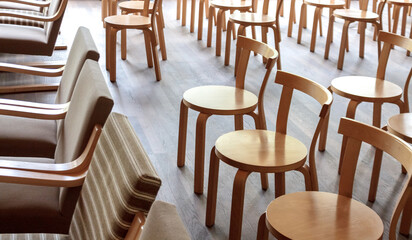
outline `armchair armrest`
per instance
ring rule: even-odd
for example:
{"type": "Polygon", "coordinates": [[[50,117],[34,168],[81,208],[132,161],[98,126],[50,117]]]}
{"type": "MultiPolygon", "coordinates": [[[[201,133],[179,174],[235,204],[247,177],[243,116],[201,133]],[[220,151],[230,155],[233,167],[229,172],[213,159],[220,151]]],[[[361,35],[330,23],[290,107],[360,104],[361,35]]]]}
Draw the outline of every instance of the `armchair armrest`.
{"type": "Polygon", "coordinates": [[[0,2],[9,2],[16,3],[20,4],[33,6],[40,7],[48,7],[50,5],[51,1],[38,1],[22,0],[0,0],[0,2]]]}
{"type": "Polygon", "coordinates": [[[16,100],[6,99],[1,99],[0,97],[0,106],[3,105],[7,105],[16,106],[33,108],[40,109],[59,110],[68,108],[70,103],[60,104],[48,104],[32,102],[16,100]]]}
{"type": "MultiPolygon", "coordinates": [[[[62,76],[64,70],[64,66],[59,68],[53,69],[44,68],[28,66],[16,64],[4,63],[0,63],[0,71],[7,72],[20,73],[34,75],[38,76],[53,77],[62,76]]],[[[0,17],[2,15],[1,11],[0,13],[0,17]]]]}
{"type": "Polygon", "coordinates": [[[4,105],[0,105],[0,115],[5,115],[21,117],[32,118],[48,120],[55,120],[64,119],[68,109],[68,105],[66,108],[60,109],[48,109],[36,108],[26,107],[20,106],[8,105],[2,104],[4,105]]]}
{"type": "Polygon", "coordinates": [[[92,157],[100,135],[103,128],[99,125],[96,125],[93,130],[89,140],[85,148],[81,155],[75,160],[67,163],[53,164],[42,163],[28,162],[23,162],[7,160],[0,160],[0,170],[4,169],[17,170],[36,173],[47,173],[62,176],[69,176],[80,175],[88,170],[92,157]]]}

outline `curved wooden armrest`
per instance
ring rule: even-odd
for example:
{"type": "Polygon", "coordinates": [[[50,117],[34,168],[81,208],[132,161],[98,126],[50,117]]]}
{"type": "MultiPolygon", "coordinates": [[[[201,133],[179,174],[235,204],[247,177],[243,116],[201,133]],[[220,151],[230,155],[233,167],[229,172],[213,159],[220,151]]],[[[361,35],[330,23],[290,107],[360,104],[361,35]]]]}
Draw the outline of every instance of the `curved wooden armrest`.
{"type": "Polygon", "coordinates": [[[48,7],[50,5],[51,1],[38,1],[22,0],[0,0],[0,2],[9,2],[16,3],[20,4],[33,6],[40,7],[48,7]]]}
{"type": "Polygon", "coordinates": [[[10,169],[0,169],[0,182],[7,183],[23,184],[32,185],[44,186],[65,187],[74,187],[82,185],[86,176],[87,172],[82,173],[77,175],[62,175],[46,173],[41,173],[26,171],[10,169]]]}
{"type": "Polygon", "coordinates": [[[68,107],[67,107],[63,109],[48,109],[34,108],[18,106],[8,105],[0,105],[0,115],[5,115],[21,117],[32,118],[48,120],[53,120],[64,119],[67,112],[68,107]]]}
{"type": "Polygon", "coordinates": [[[16,13],[9,12],[5,11],[1,12],[0,10],[0,16],[4,16],[11,17],[20,18],[24,19],[37,21],[52,22],[60,18],[63,14],[66,7],[67,3],[68,0],[62,0],[61,4],[60,4],[59,8],[54,15],[50,16],[36,16],[28,14],[16,13]]]}
{"type": "Polygon", "coordinates": [[[68,108],[70,103],[60,104],[48,104],[32,102],[24,101],[17,100],[3,99],[0,98],[0,105],[7,105],[16,106],[33,108],[40,109],[57,110],[66,109],[68,108]]]}
{"type": "Polygon", "coordinates": [[[139,239],[146,220],[146,218],[143,212],[137,212],[129,229],[125,238],[125,240],[137,240],[139,239]]]}
{"type": "Polygon", "coordinates": [[[2,169],[19,170],[36,173],[48,173],[62,176],[83,174],[87,171],[91,162],[93,154],[103,127],[96,125],[93,130],[89,140],[84,150],[80,156],[75,160],[67,163],[55,164],[40,163],[28,162],[23,162],[7,160],[0,160],[0,170],[2,169]]]}
{"type": "MultiPolygon", "coordinates": [[[[21,65],[18,64],[0,63],[0,71],[7,72],[20,73],[33,75],[40,76],[51,77],[62,76],[64,70],[64,66],[56,69],[52,69],[36,67],[21,65]]],[[[1,11],[0,14],[1,16],[1,11]]]]}

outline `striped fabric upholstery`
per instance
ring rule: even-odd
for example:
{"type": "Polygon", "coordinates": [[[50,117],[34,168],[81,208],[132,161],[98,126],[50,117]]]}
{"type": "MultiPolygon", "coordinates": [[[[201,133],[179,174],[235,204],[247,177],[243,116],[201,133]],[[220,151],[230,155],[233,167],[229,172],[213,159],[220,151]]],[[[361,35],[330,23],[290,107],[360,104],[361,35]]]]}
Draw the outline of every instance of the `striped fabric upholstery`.
{"type": "MultiPolygon", "coordinates": [[[[45,22],[41,21],[37,21],[12,17],[4,16],[0,16],[0,24],[9,24],[20,25],[37,27],[44,28],[45,22]]],[[[13,9],[1,9],[0,12],[6,11],[9,12],[22,14],[26,14],[36,16],[42,16],[45,14],[41,12],[27,10],[13,9]]]]}
{"type": "Polygon", "coordinates": [[[97,146],[76,208],[70,228],[69,235],[49,234],[0,234],[0,240],[62,240],[71,239],[75,240],[118,239],[123,239],[126,235],[129,228],[137,211],[148,212],[155,199],[161,184],[161,181],[128,120],[126,116],[115,113],[111,113],[104,127],[97,146]]]}

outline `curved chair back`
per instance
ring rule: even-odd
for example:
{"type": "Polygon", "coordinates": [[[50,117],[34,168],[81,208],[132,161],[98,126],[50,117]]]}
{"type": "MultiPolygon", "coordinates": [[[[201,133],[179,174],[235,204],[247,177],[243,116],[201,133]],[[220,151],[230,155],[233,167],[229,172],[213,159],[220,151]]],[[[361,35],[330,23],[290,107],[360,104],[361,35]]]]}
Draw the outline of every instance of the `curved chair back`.
{"type": "Polygon", "coordinates": [[[340,123],[338,132],[348,139],[341,171],[341,175],[339,189],[339,194],[348,197],[352,197],[354,178],[362,141],[376,147],[377,151],[376,154],[382,154],[382,151],[386,152],[402,164],[408,173],[406,181],[395,209],[393,213],[390,225],[389,239],[396,239],[396,229],[399,217],[403,210],[403,217],[402,221],[409,222],[408,226],[401,226],[401,228],[407,228],[408,234],[411,219],[412,203],[410,199],[412,192],[412,184],[411,180],[412,166],[412,147],[399,138],[392,134],[375,127],[347,118],[342,118],[340,123]]]}
{"type": "Polygon", "coordinates": [[[293,92],[295,90],[300,91],[310,96],[319,102],[322,106],[319,115],[319,120],[311,142],[309,153],[309,163],[311,171],[311,178],[314,189],[312,190],[318,190],[318,185],[315,160],[315,149],[318,138],[326,118],[328,116],[333,99],[330,91],[321,85],[313,81],[306,78],[282,71],[278,71],[276,76],[275,83],[283,85],[283,87],[278,110],[276,125],[276,132],[278,132],[286,134],[287,130],[287,124],[293,92]]]}

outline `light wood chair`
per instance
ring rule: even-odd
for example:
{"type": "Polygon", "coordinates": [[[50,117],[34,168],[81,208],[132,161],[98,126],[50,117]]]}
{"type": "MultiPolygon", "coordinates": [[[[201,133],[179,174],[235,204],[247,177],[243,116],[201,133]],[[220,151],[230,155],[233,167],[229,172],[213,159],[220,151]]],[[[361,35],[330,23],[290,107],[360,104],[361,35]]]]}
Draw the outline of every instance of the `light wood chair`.
{"type": "MultiPolygon", "coordinates": [[[[276,51],[267,45],[257,41],[240,36],[237,42],[237,50],[240,56],[239,65],[236,76],[236,87],[222,86],[202,86],[189,89],[183,95],[183,99],[180,106],[179,139],[178,145],[177,162],[177,167],[183,167],[185,163],[186,141],[187,129],[188,107],[199,112],[196,125],[195,165],[194,180],[194,192],[198,194],[203,194],[204,164],[205,141],[206,121],[212,115],[234,115],[235,121],[235,130],[243,129],[243,115],[249,115],[253,117],[257,129],[266,129],[266,124],[264,110],[264,94],[269,77],[278,55],[276,51]],[[261,85],[258,97],[254,94],[244,89],[246,72],[251,50],[259,54],[268,59],[266,65],[266,72],[261,85]],[[254,112],[257,107],[257,113],[254,112]]],[[[262,175],[262,188],[267,189],[267,178],[262,175]]]]}
{"type": "MultiPolygon", "coordinates": [[[[352,76],[340,77],[332,80],[330,88],[333,92],[343,97],[350,99],[345,117],[351,118],[355,117],[357,106],[362,102],[366,102],[373,103],[373,126],[381,128],[381,111],[383,103],[390,103],[398,105],[401,113],[408,111],[408,96],[402,93],[402,88],[395,84],[385,80],[386,67],[387,65],[392,45],[401,47],[411,51],[412,49],[412,39],[386,32],[381,31],[378,37],[378,41],[384,43],[382,51],[379,57],[379,61],[376,78],[368,77],[352,76]],[[403,94],[404,101],[400,100],[403,94]]],[[[342,141],[341,155],[340,156],[339,173],[341,168],[344,157],[344,152],[348,140],[344,137],[342,141]]],[[[322,133],[319,148],[321,150],[325,150],[327,125],[326,123],[325,129],[322,133]]],[[[372,185],[376,184],[373,175],[372,177],[369,201],[374,201],[373,193],[371,196],[373,189],[372,185]]],[[[404,91],[408,92],[408,90],[410,79],[405,82],[404,91]]]]}
{"type": "MultiPolygon", "coordinates": [[[[156,27],[152,26],[155,34],[157,29],[156,41],[159,43],[162,56],[162,60],[167,60],[166,46],[164,37],[164,33],[163,28],[164,30],[163,14],[161,8],[163,0],[158,0],[158,6],[156,14],[156,23],[155,21],[156,27]]],[[[123,15],[132,14],[142,14],[144,9],[144,1],[137,1],[133,0],[131,1],[120,2],[119,6],[123,15]]],[[[127,45],[126,28],[121,31],[121,44],[125,46],[121,46],[122,52],[122,59],[125,60],[126,58],[126,43],[127,45]]],[[[153,14],[153,10],[154,2],[149,2],[149,14],[153,14]]]]}
{"type": "MultiPolygon", "coordinates": [[[[410,174],[412,170],[412,148],[405,142],[391,134],[375,127],[364,124],[348,118],[342,118],[339,127],[339,133],[343,134],[348,140],[339,187],[339,194],[323,192],[301,192],[288,194],[272,201],[260,219],[258,230],[258,239],[267,239],[267,227],[273,235],[279,239],[382,239],[384,228],[383,222],[377,214],[367,206],[357,201],[352,198],[354,178],[362,142],[370,144],[380,150],[386,152],[398,161],[406,168],[408,175],[405,185],[399,197],[391,219],[389,230],[389,240],[395,240],[397,224],[401,213],[403,210],[403,219],[410,219],[412,183],[410,174]]],[[[409,226],[402,220],[400,230],[409,235],[409,226]]]]}
{"type": "Polygon", "coordinates": [[[331,15],[337,9],[342,9],[345,5],[345,1],[337,0],[304,0],[301,7],[301,13],[298,34],[297,43],[300,44],[302,36],[302,29],[306,26],[307,10],[307,5],[315,7],[314,19],[313,24],[311,40],[310,47],[310,51],[313,52],[315,51],[316,39],[318,24],[319,22],[319,32],[322,37],[322,30],[321,17],[323,8],[328,8],[331,15]]]}
{"type": "MultiPolygon", "coordinates": [[[[110,81],[115,82],[116,80],[116,44],[117,32],[120,30],[133,29],[142,30],[145,37],[145,44],[148,67],[152,68],[154,63],[157,82],[161,80],[161,74],[158,56],[157,48],[156,33],[155,35],[156,27],[155,23],[157,14],[152,14],[149,18],[149,6],[150,0],[144,0],[144,9],[141,15],[120,15],[110,16],[105,18],[106,28],[106,68],[110,73],[110,81]]],[[[121,56],[124,61],[126,58],[126,41],[121,44],[121,56]]],[[[158,0],[155,0],[153,7],[153,11],[157,12],[158,0]]],[[[126,40],[126,38],[122,38],[122,42],[126,40]]]]}
{"type": "MultiPolygon", "coordinates": [[[[245,12],[249,11],[256,12],[257,4],[257,0],[213,0],[210,2],[208,24],[207,43],[207,47],[211,47],[213,27],[212,26],[215,19],[216,29],[216,56],[221,56],[221,40],[222,30],[225,30],[226,26],[226,11],[230,11],[231,14],[235,11],[245,12]],[[215,9],[218,9],[217,17],[218,18],[214,19],[215,9]]],[[[255,32],[252,28],[253,33],[252,34],[255,40],[255,32]]],[[[235,32],[235,28],[232,28],[233,32],[235,32]]],[[[233,33],[233,37],[236,37],[235,33],[233,33]]]]}
{"type": "Polygon", "coordinates": [[[301,77],[282,71],[278,71],[276,77],[275,82],[283,86],[278,112],[276,124],[276,131],[258,130],[247,130],[230,132],[219,137],[211,151],[206,216],[206,225],[210,227],[214,225],[215,220],[219,165],[220,160],[234,167],[238,168],[234,181],[233,188],[229,239],[240,239],[241,235],[245,189],[247,179],[251,172],[270,173],[275,173],[275,197],[279,197],[285,194],[285,172],[295,170],[302,173],[305,180],[306,190],[318,191],[318,184],[316,171],[315,154],[316,144],[322,127],[329,112],[330,106],[332,102],[332,94],[324,87],[308,79],[301,77]],[[319,115],[319,120],[312,138],[309,154],[305,145],[297,139],[287,135],[287,130],[288,116],[293,93],[295,91],[299,91],[305,93],[320,103],[321,107],[319,115]],[[308,156],[309,165],[305,164],[308,156]]]}
{"type": "Polygon", "coordinates": [[[226,43],[225,56],[225,66],[229,65],[230,58],[231,36],[231,32],[234,27],[234,24],[239,24],[238,35],[245,35],[245,28],[249,26],[255,27],[256,26],[262,26],[262,42],[267,43],[267,29],[269,28],[273,29],[274,37],[275,48],[278,53],[277,64],[277,69],[281,70],[280,51],[279,43],[281,40],[279,18],[281,6],[283,6],[283,0],[279,0],[276,8],[276,12],[274,17],[268,15],[269,4],[269,0],[264,0],[262,10],[262,14],[247,12],[236,12],[230,15],[227,27],[226,43]]]}
{"type": "MultiPolygon", "coordinates": [[[[374,37],[375,41],[377,34],[382,28],[382,14],[387,0],[380,1],[378,8],[378,14],[367,10],[368,4],[368,0],[360,1],[360,10],[354,9],[336,9],[330,17],[326,44],[324,58],[328,59],[329,55],[330,45],[333,40],[333,22],[335,21],[335,17],[345,20],[343,27],[337,67],[338,69],[342,70],[343,66],[345,51],[349,51],[348,34],[348,30],[350,23],[355,21],[359,22],[360,43],[359,50],[359,57],[362,58],[364,57],[365,33],[366,24],[369,23],[373,24],[375,28],[374,37]]],[[[378,41],[377,45],[378,49],[378,55],[380,52],[380,44],[378,41]]]]}

